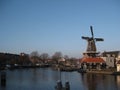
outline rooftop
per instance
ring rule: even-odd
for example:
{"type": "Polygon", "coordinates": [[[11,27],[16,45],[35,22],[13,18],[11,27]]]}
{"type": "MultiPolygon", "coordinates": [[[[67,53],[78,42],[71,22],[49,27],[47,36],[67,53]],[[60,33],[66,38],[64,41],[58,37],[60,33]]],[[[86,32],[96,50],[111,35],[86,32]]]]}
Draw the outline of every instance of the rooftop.
{"type": "Polygon", "coordinates": [[[93,58],[89,57],[87,58],[82,58],[81,63],[105,63],[105,62],[102,58],[98,57],[93,57],[95,58],[91,57],[93,58]]]}

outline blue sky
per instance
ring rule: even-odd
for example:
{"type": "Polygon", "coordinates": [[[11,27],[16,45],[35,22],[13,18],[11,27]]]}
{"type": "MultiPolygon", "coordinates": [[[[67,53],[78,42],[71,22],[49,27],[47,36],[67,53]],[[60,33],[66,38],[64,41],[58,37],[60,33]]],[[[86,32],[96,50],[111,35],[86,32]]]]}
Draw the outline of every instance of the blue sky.
{"type": "Polygon", "coordinates": [[[51,55],[55,53],[53,52],[59,51],[63,53],[63,55],[68,55],[71,57],[80,57],[82,56],[82,52],[85,52],[87,44],[87,42],[86,41],[81,39],[81,36],[91,36],[90,29],[89,30],[90,25],[92,25],[94,29],[95,38],[96,37],[100,37],[104,38],[105,42],[97,42],[97,47],[98,51],[103,52],[103,51],[120,50],[120,40],[119,42],[120,34],[120,0],[0,0],[0,52],[4,52],[13,53],[19,54],[21,52],[30,53],[33,51],[38,51],[40,54],[45,52],[51,55]]]}

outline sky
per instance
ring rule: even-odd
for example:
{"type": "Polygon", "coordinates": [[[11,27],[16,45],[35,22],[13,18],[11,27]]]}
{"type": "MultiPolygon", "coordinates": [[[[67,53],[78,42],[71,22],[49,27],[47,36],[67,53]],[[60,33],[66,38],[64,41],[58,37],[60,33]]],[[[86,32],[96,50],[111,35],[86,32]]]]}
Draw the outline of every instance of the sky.
{"type": "Polygon", "coordinates": [[[81,39],[81,36],[87,36],[91,37],[90,27],[91,25],[93,26],[94,34],[95,37],[99,37],[104,38],[104,42],[98,42],[96,43],[97,47],[97,50],[101,52],[105,51],[109,51],[120,50],[120,40],[119,42],[120,36],[120,0],[0,0],[0,52],[18,54],[22,52],[29,54],[34,51],[38,51],[40,53],[38,54],[45,53],[49,53],[47,54],[52,55],[56,52],[60,51],[63,55],[67,55],[70,57],[76,57],[78,58],[82,56],[82,53],[86,51],[87,42],[85,40],[81,39]]]}

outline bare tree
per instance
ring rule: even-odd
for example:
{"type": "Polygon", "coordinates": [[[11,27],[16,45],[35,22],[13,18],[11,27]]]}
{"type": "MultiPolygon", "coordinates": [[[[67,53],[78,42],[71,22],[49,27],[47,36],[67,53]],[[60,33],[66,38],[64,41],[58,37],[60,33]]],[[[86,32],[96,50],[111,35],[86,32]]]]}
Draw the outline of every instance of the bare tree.
{"type": "Polygon", "coordinates": [[[58,60],[62,57],[62,53],[60,52],[55,52],[53,56],[52,55],[52,59],[56,62],[54,63],[58,63],[58,60]]]}
{"type": "Polygon", "coordinates": [[[40,58],[43,62],[44,64],[46,62],[49,57],[48,53],[42,53],[40,56],[40,58]]]}
{"type": "Polygon", "coordinates": [[[33,51],[30,55],[30,58],[33,64],[36,64],[39,60],[39,53],[37,51],[33,51]]]}
{"type": "Polygon", "coordinates": [[[64,59],[67,60],[69,59],[68,55],[64,55],[64,59]]]}
{"type": "Polygon", "coordinates": [[[39,57],[39,55],[38,51],[33,51],[32,53],[31,51],[30,57],[35,57],[33,56],[39,57]]]}

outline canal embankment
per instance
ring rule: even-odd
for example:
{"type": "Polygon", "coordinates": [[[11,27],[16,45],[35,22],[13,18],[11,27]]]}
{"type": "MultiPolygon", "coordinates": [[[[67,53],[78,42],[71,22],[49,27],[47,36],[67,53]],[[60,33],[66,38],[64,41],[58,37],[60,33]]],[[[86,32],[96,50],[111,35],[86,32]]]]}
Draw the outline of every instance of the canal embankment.
{"type": "Polygon", "coordinates": [[[120,75],[120,72],[117,72],[116,69],[99,69],[101,70],[93,69],[89,69],[91,70],[88,69],[86,70],[80,70],[77,72],[82,73],[95,74],[99,74],[112,75],[120,75]]]}

